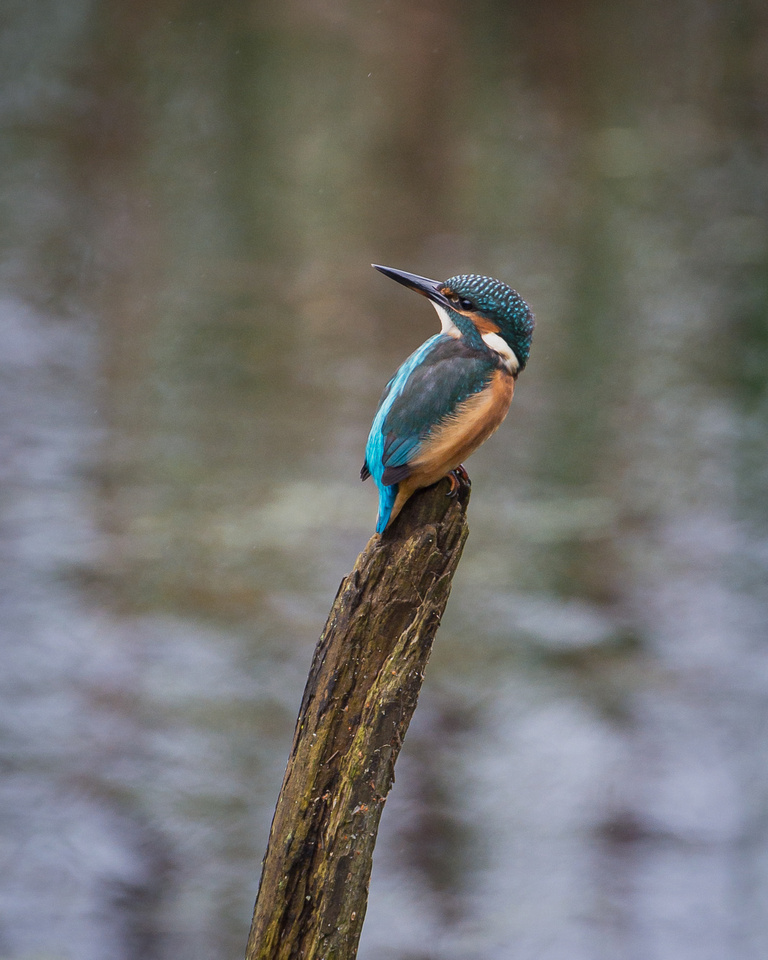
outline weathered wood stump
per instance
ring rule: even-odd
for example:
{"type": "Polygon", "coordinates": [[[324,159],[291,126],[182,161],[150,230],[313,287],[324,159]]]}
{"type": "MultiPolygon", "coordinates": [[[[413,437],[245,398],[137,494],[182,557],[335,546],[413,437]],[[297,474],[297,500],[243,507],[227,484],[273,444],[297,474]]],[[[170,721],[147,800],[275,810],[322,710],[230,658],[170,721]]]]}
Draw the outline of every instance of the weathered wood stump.
{"type": "Polygon", "coordinates": [[[245,960],[354,960],[366,909],[373,851],[383,806],[394,779],[394,767],[422,685],[424,672],[468,532],[466,514],[470,487],[461,482],[456,498],[447,497],[448,480],[415,494],[384,536],[372,538],[341,585],[314,655],[297,722],[294,739],[272,825],[245,960]]]}

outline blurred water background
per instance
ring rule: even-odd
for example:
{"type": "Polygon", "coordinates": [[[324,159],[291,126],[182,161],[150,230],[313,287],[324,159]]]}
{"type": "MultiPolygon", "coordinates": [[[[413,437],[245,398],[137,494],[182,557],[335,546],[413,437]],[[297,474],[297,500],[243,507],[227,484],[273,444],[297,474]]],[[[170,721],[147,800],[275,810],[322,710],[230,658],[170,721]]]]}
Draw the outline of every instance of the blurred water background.
{"type": "Polygon", "coordinates": [[[381,388],[401,360],[437,328],[430,306],[370,269],[371,260],[437,278],[472,270],[506,279],[533,305],[539,328],[506,425],[471,461],[470,535],[381,827],[360,960],[763,960],[768,947],[768,12],[758,0],[516,2],[435,0],[155,0],[6,0],[0,16],[0,476],[0,763],[0,957],[21,960],[216,960],[242,957],[271,817],[312,652],[337,586],[374,529],[375,490],[357,479],[366,435],[381,388]]]}

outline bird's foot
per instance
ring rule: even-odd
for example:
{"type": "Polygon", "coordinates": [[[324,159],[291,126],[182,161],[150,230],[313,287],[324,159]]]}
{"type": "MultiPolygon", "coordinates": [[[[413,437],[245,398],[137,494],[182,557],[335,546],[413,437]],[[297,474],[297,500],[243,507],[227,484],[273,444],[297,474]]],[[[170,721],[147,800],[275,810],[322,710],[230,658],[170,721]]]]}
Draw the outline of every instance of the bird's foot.
{"type": "Polygon", "coordinates": [[[457,497],[462,481],[466,486],[471,486],[471,480],[463,464],[461,464],[456,468],[448,473],[448,477],[450,484],[450,488],[447,494],[448,497],[457,497]]]}

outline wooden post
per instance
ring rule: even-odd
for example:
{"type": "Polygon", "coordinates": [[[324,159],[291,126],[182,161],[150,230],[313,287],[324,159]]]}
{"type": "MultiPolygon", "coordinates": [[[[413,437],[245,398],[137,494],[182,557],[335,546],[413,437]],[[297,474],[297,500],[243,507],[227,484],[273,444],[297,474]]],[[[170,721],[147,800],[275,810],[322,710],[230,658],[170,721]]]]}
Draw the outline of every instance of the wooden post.
{"type": "Polygon", "coordinates": [[[245,960],[355,960],[366,907],[373,852],[382,808],[394,779],[394,765],[418,699],[432,643],[450,592],[450,587],[468,532],[465,516],[470,487],[462,482],[455,498],[447,497],[448,480],[415,494],[383,537],[373,537],[340,587],[315,653],[298,717],[292,748],[273,820],[245,960]]]}

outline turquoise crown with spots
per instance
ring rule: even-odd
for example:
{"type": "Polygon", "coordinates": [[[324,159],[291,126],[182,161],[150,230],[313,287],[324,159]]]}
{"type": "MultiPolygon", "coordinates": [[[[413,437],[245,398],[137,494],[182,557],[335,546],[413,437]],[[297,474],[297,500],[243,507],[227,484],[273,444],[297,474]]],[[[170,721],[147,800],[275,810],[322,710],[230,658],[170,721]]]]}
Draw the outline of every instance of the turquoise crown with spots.
{"type": "Polygon", "coordinates": [[[471,310],[480,314],[499,326],[500,334],[513,350],[520,364],[520,370],[524,367],[529,357],[535,322],[535,318],[528,305],[516,291],[501,281],[481,275],[470,274],[454,276],[445,281],[444,286],[472,304],[471,310]]]}

